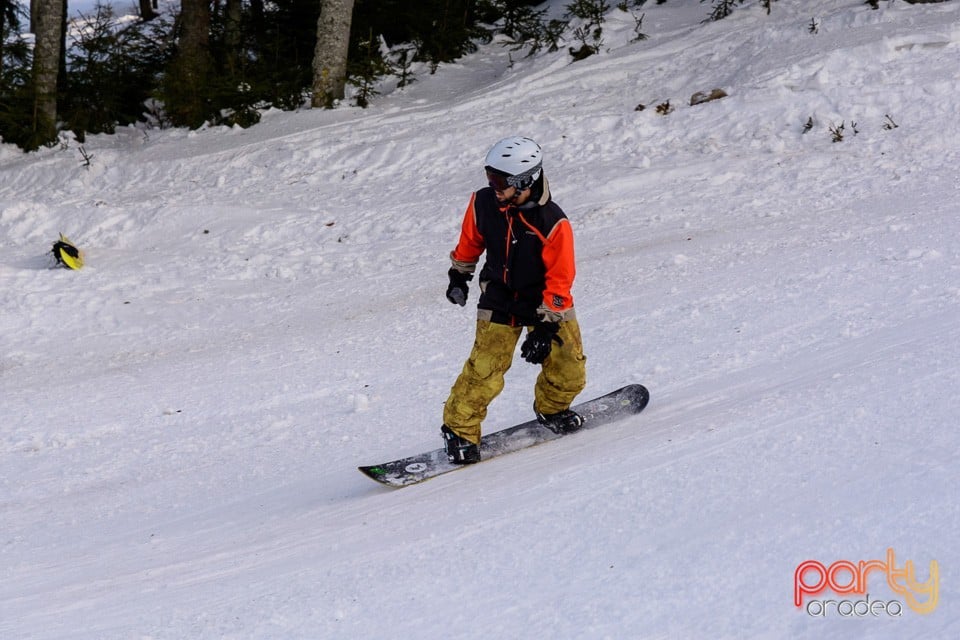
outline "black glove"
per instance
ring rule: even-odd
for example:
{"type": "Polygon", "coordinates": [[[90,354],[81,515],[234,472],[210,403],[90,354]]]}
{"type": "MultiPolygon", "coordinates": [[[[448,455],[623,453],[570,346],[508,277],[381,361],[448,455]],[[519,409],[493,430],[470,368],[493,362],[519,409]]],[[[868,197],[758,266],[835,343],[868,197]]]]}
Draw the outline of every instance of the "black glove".
{"type": "Polygon", "coordinates": [[[472,274],[466,273],[452,268],[448,271],[449,283],[446,293],[446,297],[451,303],[465,306],[468,295],[468,282],[473,278],[472,274]]]}
{"type": "Polygon", "coordinates": [[[539,322],[534,325],[534,329],[528,333],[521,347],[521,355],[528,362],[532,364],[542,364],[550,354],[554,340],[559,345],[564,344],[557,334],[559,330],[559,322],[539,322]]]}

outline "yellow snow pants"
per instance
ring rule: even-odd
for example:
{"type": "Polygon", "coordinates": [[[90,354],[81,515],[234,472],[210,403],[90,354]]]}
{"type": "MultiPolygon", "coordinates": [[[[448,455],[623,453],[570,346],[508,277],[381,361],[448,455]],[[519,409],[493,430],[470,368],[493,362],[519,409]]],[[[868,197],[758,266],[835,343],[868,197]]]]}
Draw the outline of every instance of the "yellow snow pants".
{"type": "MultiPolygon", "coordinates": [[[[446,425],[460,436],[474,443],[479,443],[481,436],[481,424],[486,417],[488,404],[503,390],[505,374],[511,366],[517,344],[523,331],[523,327],[515,327],[478,319],[474,345],[461,373],[452,388],[444,407],[443,418],[446,425]]],[[[551,352],[543,364],[534,389],[534,411],[546,414],[556,413],[567,409],[586,384],[585,358],[579,326],[575,318],[560,323],[558,336],[562,341],[562,345],[555,342],[551,352]]]]}

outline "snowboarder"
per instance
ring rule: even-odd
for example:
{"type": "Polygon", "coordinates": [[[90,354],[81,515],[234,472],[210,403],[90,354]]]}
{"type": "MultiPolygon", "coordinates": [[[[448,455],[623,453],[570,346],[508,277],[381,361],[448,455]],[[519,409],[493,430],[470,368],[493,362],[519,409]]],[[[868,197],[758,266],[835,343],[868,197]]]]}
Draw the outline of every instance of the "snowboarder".
{"type": "Polygon", "coordinates": [[[568,408],[586,384],[585,363],[579,326],[574,311],[571,290],[575,275],[573,227],[560,207],[553,201],[542,168],[542,149],[533,139],[514,136],[498,141],[485,156],[485,171],[489,186],[473,193],[465,213],[458,244],[452,252],[446,296],[450,302],[464,307],[468,296],[468,286],[482,253],[487,255],[479,276],[478,316],[474,346],[444,405],[442,433],[448,458],[454,463],[467,464],[480,461],[481,425],[490,402],[503,390],[505,372],[511,367],[515,348],[525,326],[527,331],[520,353],[528,363],[543,365],[534,389],[534,411],[540,424],[557,433],[575,432],[583,423],[582,417],[568,408]]]}

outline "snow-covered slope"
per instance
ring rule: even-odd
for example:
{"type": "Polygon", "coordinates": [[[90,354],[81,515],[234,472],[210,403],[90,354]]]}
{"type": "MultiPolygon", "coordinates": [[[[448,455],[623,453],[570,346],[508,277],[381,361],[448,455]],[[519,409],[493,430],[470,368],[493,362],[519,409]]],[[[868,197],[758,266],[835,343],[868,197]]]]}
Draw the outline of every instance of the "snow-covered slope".
{"type": "MultiPolygon", "coordinates": [[[[605,52],[573,65],[565,52],[524,58],[495,44],[398,92],[387,87],[371,109],[270,113],[252,130],[125,131],[87,141],[88,167],[74,144],[29,155],[0,145],[0,638],[739,638],[956,637],[960,631],[957,390],[960,385],[960,257],[958,211],[960,3],[917,5],[882,1],[876,12],[858,0],[774,3],[770,16],[750,1],[724,22],[702,23],[709,5],[691,0],[645,5],[644,41],[632,43],[634,18],[614,11],[604,28],[605,52]],[[448,260],[470,190],[483,185],[482,157],[494,140],[518,132],[544,145],[546,173],[577,234],[579,271],[574,292],[589,360],[587,398],[630,381],[649,386],[652,402],[641,416],[398,491],[384,490],[354,467],[439,446],[440,408],[472,342],[473,314],[443,300],[448,260]],[[886,561],[889,548],[924,581],[938,564],[938,606],[929,616],[915,613],[876,569],[866,577],[870,600],[902,601],[902,615],[843,616],[864,594],[827,591],[794,606],[795,571],[802,561],[886,561]],[[53,270],[46,250],[62,230],[88,254],[83,271],[53,270]],[[718,87],[730,97],[691,108],[690,94],[718,87]],[[850,602],[811,617],[810,600],[850,602]]],[[[518,359],[488,417],[488,430],[529,418],[535,368],[518,359]]]]}

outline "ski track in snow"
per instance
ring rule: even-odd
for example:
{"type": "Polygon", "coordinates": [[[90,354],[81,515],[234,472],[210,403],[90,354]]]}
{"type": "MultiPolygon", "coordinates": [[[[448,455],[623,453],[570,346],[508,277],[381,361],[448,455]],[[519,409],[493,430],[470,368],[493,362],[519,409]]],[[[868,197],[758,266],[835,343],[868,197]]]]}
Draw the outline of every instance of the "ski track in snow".
{"type": "MultiPolygon", "coordinates": [[[[615,12],[604,26],[605,52],[572,65],[564,52],[526,58],[494,43],[399,92],[387,86],[372,108],[268,114],[249,130],[148,131],[132,128],[86,141],[93,162],[84,168],[73,144],[28,155],[0,147],[0,638],[352,638],[390,634],[424,638],[744,638],[955,637],[960,629],[956,399],[960,373],[960,247],[957,242],[960,4],[882,3],[879,11],[843,0],[774,4],[770,15],[748,2],[723,22],[703,24],[706,4],[680,0],[644,7],[646,41],[631,43],[633,18],[615,12]],[[397,491],[384,491],[354,468],[438,446],[442,403],[470,347],[474,315],[442,300],[447,262],[469,194],[483,180],[478,159],[499,136],[530,134],[545,146],[547,178],[577,233],[578,277],[574,292],[589,360],[587,398],[634,380],[651,389],[651,404],[636,417],[397,491]],[[939,609],[929,616],[816,620],[792,605],[793,572],[802,560],[876,560],[892,547],[926,579],[929,560],[940,562],[939,609]],[[87,251],[81,272],[52,269],[46,250],[61,230],[87,251]],[[691,108],[691,93],[723,87],[730,97],[691,108]],[[846,140],[832,144],[828,129],[843,123],[846,140]],[[674,112],[661,117],[654,108],[668,99],[674,112]]],[[[529,418],[535,369],[518,359],[488,417],[487,430],[529,418]]],[[[888,600],[896,595],[873,574],[870,597],[888,600]]]]}

